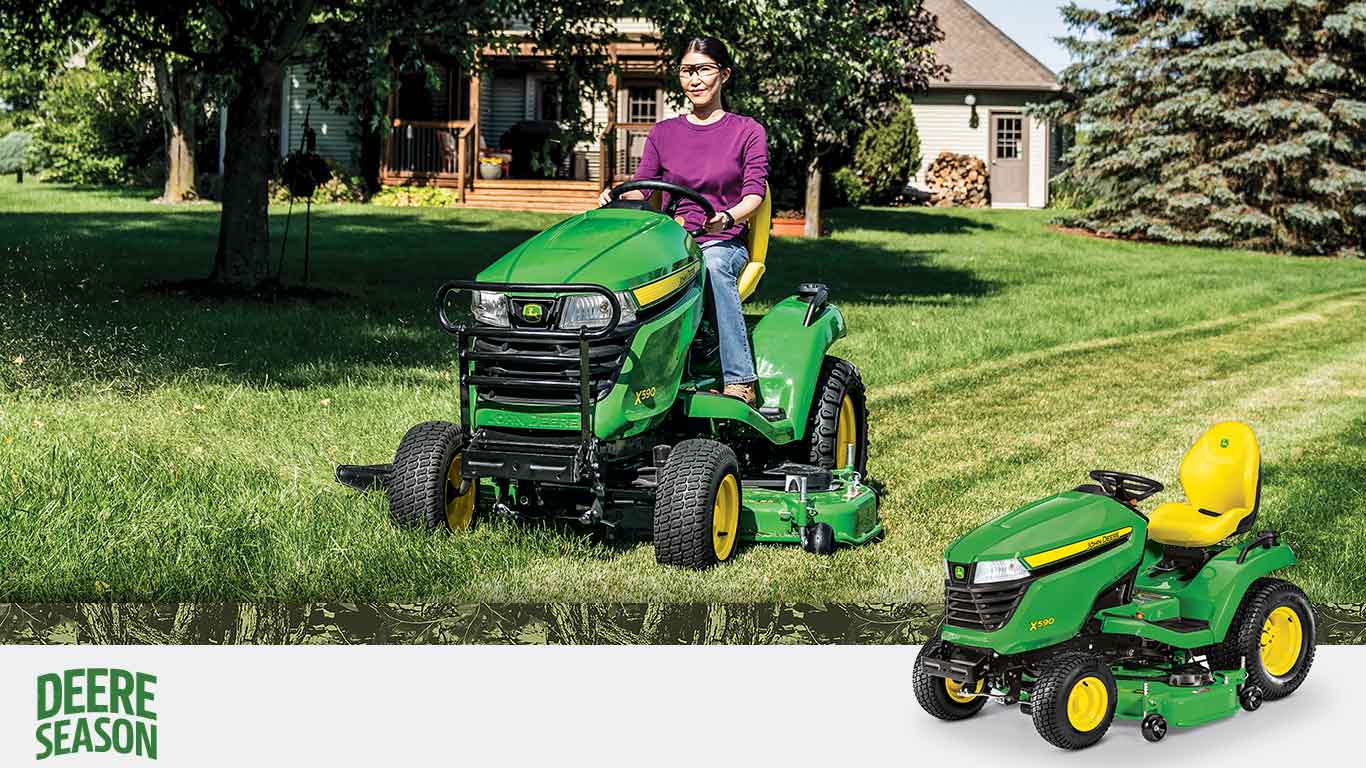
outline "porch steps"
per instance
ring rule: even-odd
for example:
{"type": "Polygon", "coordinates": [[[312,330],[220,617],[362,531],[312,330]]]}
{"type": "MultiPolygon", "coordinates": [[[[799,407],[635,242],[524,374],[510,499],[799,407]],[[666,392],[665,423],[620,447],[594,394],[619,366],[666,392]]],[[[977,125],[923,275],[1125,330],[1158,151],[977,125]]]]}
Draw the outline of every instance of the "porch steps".
{"type": "Polygon", "coordinates": [[[595,208],[600,186],[594,181],[553,180],[489,180],[479,179],[474,181],[474,188],[465,193],[465,206],[475,208],[576,213],[595,208]]]}

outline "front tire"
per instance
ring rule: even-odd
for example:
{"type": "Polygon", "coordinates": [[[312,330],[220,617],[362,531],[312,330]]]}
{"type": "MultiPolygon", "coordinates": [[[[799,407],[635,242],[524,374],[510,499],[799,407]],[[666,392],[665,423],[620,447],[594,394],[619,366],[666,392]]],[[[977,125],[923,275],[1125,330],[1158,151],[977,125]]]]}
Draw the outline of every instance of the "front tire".
{"type": "Polygon", "coordinates": [[[863,475],[867,475],[868,445],[868,420],[865,388],[858,370],[852,363],[834,356],[827,356],[822,363],[807,429],[807,462],[830,470],[847,467],[849,446],[854,448],[854,467],[863,475]]]}
{"type": "Polygon", "coordinates": [[[1263,578],[1253,582],[1244,598],[1223,642],[1211,649],[1210,662],[1214,669],[1236,669],[1245,664],[1247,678],[1244,687],[1260,687],[1263,700],[1271,701],[1289,696],[1302,684],[1312,665],[1315,652],[1316,623],[1312,607],[1303,592],[1293,584],[1279,579],[1263,578]]]}
{"type": "Polygon", "coordinates": [[[432,530],[444,527],[454,530],[468,529],[474,525],[476,515],[477,481],[465,482],[461,476],[462,435],[457,425],[441,421],[429,421],[414,426],[406,433],[397,450],[387,488],[392,523],[399,528],[432,530]]]}
{"type": "Polygon", "coordinates": [[[730,559],[738,546],[741,495],[738,462],[733,451],[722,443],[705,439],[683,440],[673,448],[658,480],[653,521],[654,548],[657,564],[703,570],[730,559]]]}
{"type": "Polygon", "coordinates": [[[988,697],[980,694],[985,693],[984,681],[980,680],[970,688],[964,684],[926,674],[923,661],[926,655],[935,652],[941,642],[937,636],[924,645],[917,656],[913,669],[913,690],[917,701],[927,713],[941,720],[956,721],[969,718],[977,714],[984,707],[988,697]]]}
{"type": "Polygon", "coordinates": [[[1053,745],[1063,749],[1074,750],[1092,746],[1102,738],[1112,723],[1117,699],[1116,683],[1108,664],[1088,653],[1072,652],[1059,655],[1045,664],[1031,691],[1030,700],[1034,725],[1041,736],[1053,745]]]}

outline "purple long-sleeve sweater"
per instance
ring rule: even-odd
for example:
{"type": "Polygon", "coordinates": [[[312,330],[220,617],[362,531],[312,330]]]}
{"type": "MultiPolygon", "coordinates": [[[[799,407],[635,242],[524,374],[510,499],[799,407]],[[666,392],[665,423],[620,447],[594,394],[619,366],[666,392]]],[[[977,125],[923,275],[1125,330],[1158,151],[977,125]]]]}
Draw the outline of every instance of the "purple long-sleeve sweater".
{"type": "MultiPolygon", "coordinates": [[[[635,179],[657,179],[691,188],[697,191],[713,205],[718,213],[735,206],[748,194],[764,195],[768,169],[768,155],[765,129],[752,118],[727,112],[717,122],[707,125],[696,125],[682,115],[655,123],[648,135],[642,157],[634,175],[635,179]]],[[[706,217],[700,206],[686,198],[679,201],[677,214],[684,216],[687,229],[694,230],[704,226],[706,217]]],[[[698,241],[720,240],[741,236],[746,225],[739,224],[718,232],[697,236],[698,241]]]]}

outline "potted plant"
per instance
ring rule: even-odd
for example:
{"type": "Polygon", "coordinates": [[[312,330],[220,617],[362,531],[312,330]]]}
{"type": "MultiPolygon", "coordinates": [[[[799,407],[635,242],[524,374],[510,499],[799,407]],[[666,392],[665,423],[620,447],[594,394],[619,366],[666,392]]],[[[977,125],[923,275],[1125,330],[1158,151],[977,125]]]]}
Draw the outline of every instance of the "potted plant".
{"type": "MultiPolygon", "coordinates": [[[[784,236],[803,237],[805,229],[805,213],[801,210],[780,209],[773,212],[771,223],[771,235],[776,236],[784,236]]],[[[829,225],[822,217],[821,228],[821,236],[829,235],[829,225]]]]}
{"type": "Polygon", "coordinates": [[[480,158],[479,163],[479,177],[488,180],[500,179],[503,175],[503,160],[496,156],[485,156],[480,158]]]}

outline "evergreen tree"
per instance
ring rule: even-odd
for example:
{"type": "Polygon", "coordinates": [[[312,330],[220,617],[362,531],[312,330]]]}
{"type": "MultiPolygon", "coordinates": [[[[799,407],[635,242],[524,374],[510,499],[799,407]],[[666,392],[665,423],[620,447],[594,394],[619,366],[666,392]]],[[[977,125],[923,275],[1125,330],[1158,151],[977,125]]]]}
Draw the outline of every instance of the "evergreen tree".
{"type": "Polygon", "coordinates": [[[1071,100],[1048,105],[1040,111],[1086,129],[1090,140],[1068,153],[1075,177],[1097,195],[1097,203],[1071,222],[1101,233],[1174,242],[1263,248],[1310,254],[1364,255],[1366,236],[1366,3],[1359,0],[1119,0],[1116,10],[1095,11],[1068,4],[1061,11],[1077,36],[1064,40],[1076,62],[1061,74],[1071,100]]]}

